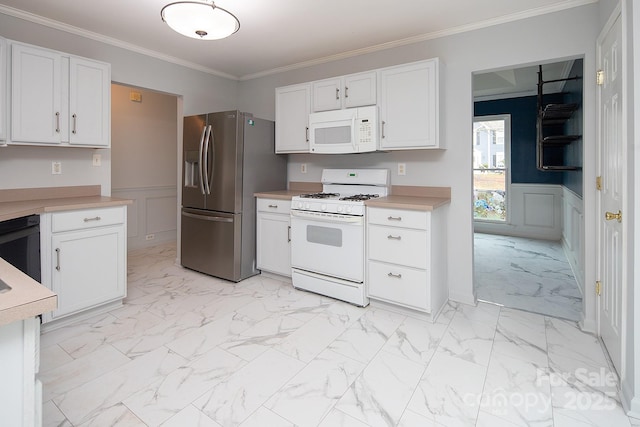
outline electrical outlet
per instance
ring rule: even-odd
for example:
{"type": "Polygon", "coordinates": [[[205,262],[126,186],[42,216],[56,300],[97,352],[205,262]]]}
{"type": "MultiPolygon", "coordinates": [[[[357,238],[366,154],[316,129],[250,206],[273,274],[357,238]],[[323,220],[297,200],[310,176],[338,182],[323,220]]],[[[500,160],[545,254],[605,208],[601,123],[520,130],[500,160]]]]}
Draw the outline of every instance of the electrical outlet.
{"type": "Polygon", "coordinates": [[[307,164],[303,163],[302,165],[301,163],[300,171],[301,173],[306,174],[307,172],[307,164]]]}
{"type": "Polygon", "coordinates": [[[406,164],[404,163],[398,163],[397,168],[398,168],[397,173],[398,175],[402,175],[402,176],[406,175],[406,164]]]}
{"type": "Polygon", "coordinates": [[[152,240],[156,237],[155,236],[154,234],[147,234],[145,237],[145,238],[147,241],[152,240]]]}
{"type": "Polygon", "coordinates": [[[99,154],[93,154],[92,163],[93,167],[97,167],[101,166],[101,155],[99,154]]]}
{"type": "Polygon", "coordinates": [[[61,162],[57,161],[53,161],[51,165],[51,172],[53,175],[60,174],[62,173],[61,162]]]}

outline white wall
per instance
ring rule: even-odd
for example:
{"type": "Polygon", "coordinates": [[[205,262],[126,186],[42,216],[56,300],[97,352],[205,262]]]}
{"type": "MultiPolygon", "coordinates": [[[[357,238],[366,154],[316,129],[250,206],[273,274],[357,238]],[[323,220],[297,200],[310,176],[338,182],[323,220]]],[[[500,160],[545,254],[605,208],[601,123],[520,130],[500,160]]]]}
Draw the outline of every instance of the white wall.
{"type": "Polygon", "coordinates": [[[128,250],[133,250],[163,242],[176,240],[177,230],[176,208],[177,204],[177,164],[176,160],[178,133],[177,119],[178,97],[135,87],[112,84],[112,196],[131,199],[133,203],[128,207],[127,224],[128,250]],[[130,101],[131,91],[141,94],[141,102],[130,101]]]}
{"type": "MultiPolygon", "coordinates": [[[[111,63],[113,81],[182,96],[185,115],[237,108],[238,82],[197,71],[103,43],[5,15],[0,14],[0,37],[19,41],[111,63]]],[[[111,195],[110,150],[101,150],[103,167],[99,168],[93,167],[91,161],[94,149],[73,149],[21,147],[2,147],[0,151],[0,188],[18,188],[97,184],[101,185],[103,195],[111,195]],[[52,159],[62,161],[63,174],[53,177],[50,172],[52,159]]]]}
{"type": "MultiPolygon", "coordinates": [[[[452,299],[470,303],[475,299],[473,288],[472,213],[471,139],[472,119],[472,74],[477,71],[493,70],[575,57],[584,56],[586,76],[595,69],[595,41],[598,31],[599,8],[596,3],[578,8],[396,48],[239,83],[239,107],[266,118],[274,118],[274,91],[275,87],[440,56],[445,65],[444,78],[443,108],[447,151],[417,151],[339,156],[289,155],[289,181],[318,181],[322,167],[348,166],[355,167],[389,167],[392,171],[392,184],[447,186],[452,187],[452,199],[449,212],[449,251],[450,264],[449,275],[450,295],[452,299]],[[407,175],[400,177],[395,172],[398,161],[407,162],[407,175]],[[299,167],[303,163],[308,163],[308,174],[302,174],[299,167]]],[[[586,147],[595,147],[595,88],[587,84],[584,95],[585,113],[584,141],[586,147]]],[[[585,183],[594,178],[594,153],[587,152],[584,158],[585,183]]],[[[596,317],[593,298],[587,298],[584,313],[591,322],[596,317]]],[[[594,281],[593,263],[590,259],[585,275],[587,283],[594,281]]],[[[587,208],[594,205],[594,196],[590,194],[584,196],[587,208]]],[[[593,229],[594,217],[585,217],[588,229],[593,229]]],[[[588,236],[585,245],[593,245],[593,236],[588,236]]]]}

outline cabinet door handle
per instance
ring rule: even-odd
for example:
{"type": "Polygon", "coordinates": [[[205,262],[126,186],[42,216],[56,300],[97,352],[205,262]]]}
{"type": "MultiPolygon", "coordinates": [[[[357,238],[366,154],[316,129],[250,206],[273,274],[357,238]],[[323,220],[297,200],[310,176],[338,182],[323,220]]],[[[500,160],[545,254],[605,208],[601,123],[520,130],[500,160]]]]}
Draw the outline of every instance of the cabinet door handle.
{"type": "Polygon", "coordinates": [[[336,100],[337,100],[341,99],[339,97],[339,88],[336,88],[336,100]]]}
{"type": "Polygon", "coordinates": [[[402,278],[402,274],[395,274],[391,272],[389,272],[388,275],[388,277],[399,279],[402,278]]]}
{"type": "Polygon", "coordinates": [[[401,236],[398,236],[388,235],[387,239],[388,238],[390,240],[401,240],[401,236]]]}
{"type": "Polygon", "coordinates": [[[55,128],[56,133],[60,133],[60,113],[58,112],[55,113],[56,119],[56,130],[55,128]]]}
{"type": "Polygon", "coordinates": [[[306,130],[306,142],[309,142],[309,128],[307,125],[306,130]]]}
{"type": "Polygon", "coordinates": [[[58,248],[55,249],[56,255],[56,267],[55,267],[57,271],[60,271],[61,267],[60,266],[60,249],[58,248]]]}
{"type": "Polygon", "coordinates": [[[401,221],[402,219],[402,217],[401,216],[395,217],[391,216],[388,216],[388,220],[391,221],[401,221]]]}
{"type": "Polygon", "coordinates": [[[288,235],[287,239],[288,237],[288,242],[291,242],[291,226],[288,226],[288,230],[287,231],[288,235]]]}
{"type": "Polygon", "coordinates": [[[73,126],[72,133],[75,134],[76,134],[77,116],[75,113],[72,115],[73,121],[73,126]]]}
{"type": "Polygon", "coordinates": [[[278,205],[269,204],[268,206],[269,208],[273,208],[277,209],[278,207],[278,205]]]}
{"type": "Polygon", "coordinates": [[[381,138],[384,139],[385,137],[385,126],[386,122],[384,121],[382,121],[381,124],[381,138]]]}
{"type": "Polygon", "coordinates": [[[348,87],[345,86],[345,98],[348,98],[348,87]]]}
{"type": "Polygon", "coordinates": [[[89,218],[84,218],[84,222],[87,223],[85,222],[97,221],[101,220],[101,217],[99,216],[95,216],[97,217],[89,218]]]}

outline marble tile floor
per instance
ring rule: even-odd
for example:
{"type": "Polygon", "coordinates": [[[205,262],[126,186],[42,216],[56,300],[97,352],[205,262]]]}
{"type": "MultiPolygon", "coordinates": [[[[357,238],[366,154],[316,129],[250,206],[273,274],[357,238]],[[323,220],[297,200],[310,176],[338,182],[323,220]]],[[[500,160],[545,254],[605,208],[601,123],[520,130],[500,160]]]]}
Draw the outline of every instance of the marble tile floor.
{"type": "Polygon", "coordinates": [[[580,320],[582,309],[582,297],[574,276],[560,242],[508,236],[474,233],[474,282],[477,299],[496,303],[508,307],[575,321],[580,320]]]}
{"type": "Polygon", "coordinates": [[[597,338],[580,331],[573,322],[484,303],[473,306],[450,303],[434,324],[370,306],[364,309],[310,293],[294,290],[289,283],[258,275],[235,285],[174,266],[175,246],[163,245],[129,254],[129,292],[124,307],[42,334],[40,379],[44,385],[44,426],[178,426],[183,427],[212,426],[272,427],[287,426],[355,427],[372,426],[475,426],[486,427],[537,426],[632,426],[619,403],[617,384],[597,338]]]}

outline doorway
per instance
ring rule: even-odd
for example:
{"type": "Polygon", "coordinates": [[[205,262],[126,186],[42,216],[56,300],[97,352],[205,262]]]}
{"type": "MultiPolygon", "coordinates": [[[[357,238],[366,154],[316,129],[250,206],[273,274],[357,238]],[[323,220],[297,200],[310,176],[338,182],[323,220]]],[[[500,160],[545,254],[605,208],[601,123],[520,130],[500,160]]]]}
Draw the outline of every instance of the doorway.
{"type": "Polygon", "coordinates": [[[111,88],[112,102],[112,196],[133,199],[133,204],[129,206],[127,218],[128,250],[133,250],[176,240],[177,228],[177,169],[176,154],[178,150],[178,97],[142,88],[113,83],[111,88]]]}
{"type": "Polygon", "coordinates": [[[474,178],[474,285],[477,298],[509,307],[577,321],[581,318],[584,277],[582,194],[582,90],[583,60],[579,58],[473,74],[474,102],[474,128],[472,141],[474,178]],[[572,109],[570,115],[552,123],[544,117],[554,108],[567,105],[572,109]],[[571,135],[571,138],[559,138],[555,135],[571,135]],[[539,161],[541,150],[544,157],[539,161]]]}

